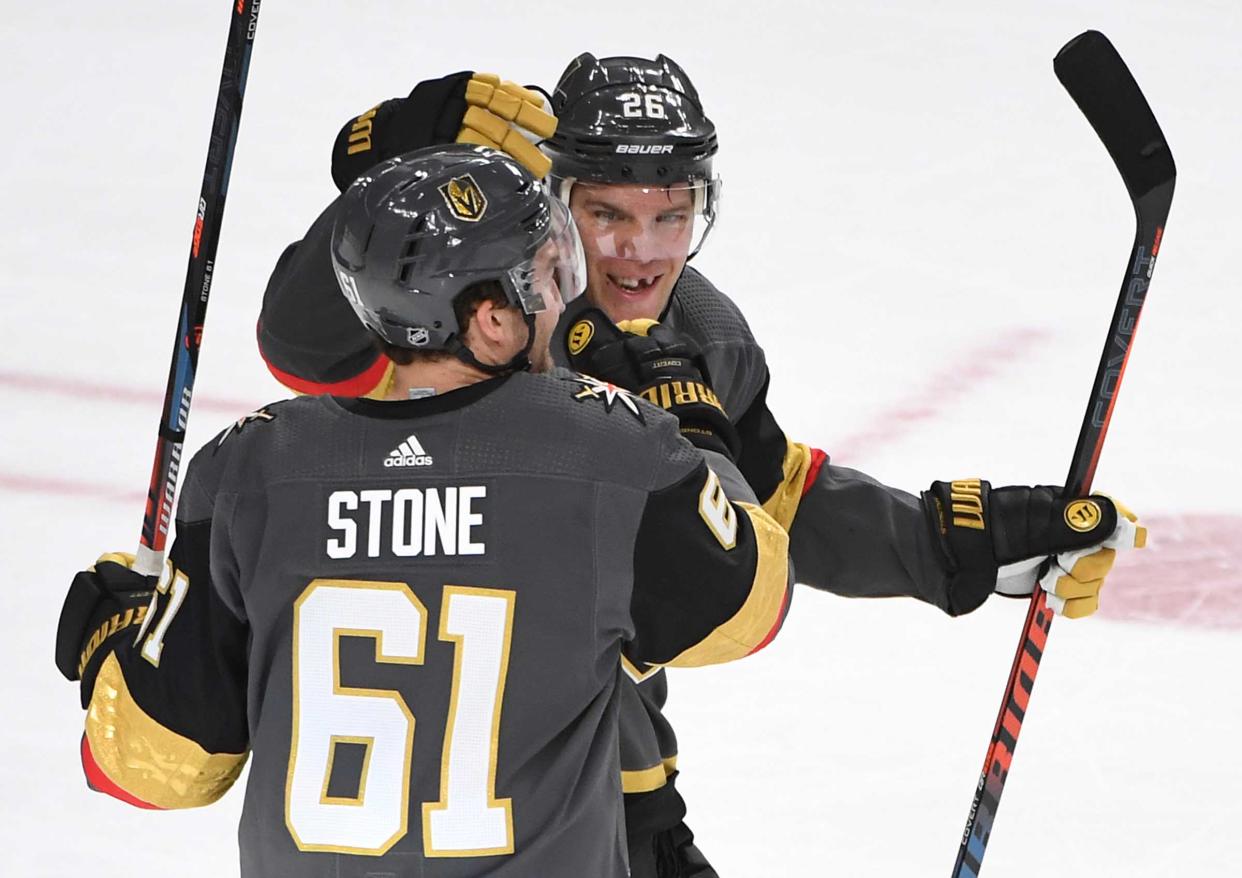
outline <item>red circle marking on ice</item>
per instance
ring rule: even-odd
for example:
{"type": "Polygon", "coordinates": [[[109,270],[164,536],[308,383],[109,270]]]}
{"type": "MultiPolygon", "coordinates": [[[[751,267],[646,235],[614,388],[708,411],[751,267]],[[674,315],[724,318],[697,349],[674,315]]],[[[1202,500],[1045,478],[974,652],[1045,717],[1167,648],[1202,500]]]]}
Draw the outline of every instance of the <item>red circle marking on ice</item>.
{"type": "Polygon", "coordinates": [[[1150,530],[1145,550],[1121,552],[1102,593],[1098,617],[1115,620],[1153,622],[1223,630],[1242,628],[1242,516],[1218,514],[1185,514],[1139,518],[1150,530]]]}

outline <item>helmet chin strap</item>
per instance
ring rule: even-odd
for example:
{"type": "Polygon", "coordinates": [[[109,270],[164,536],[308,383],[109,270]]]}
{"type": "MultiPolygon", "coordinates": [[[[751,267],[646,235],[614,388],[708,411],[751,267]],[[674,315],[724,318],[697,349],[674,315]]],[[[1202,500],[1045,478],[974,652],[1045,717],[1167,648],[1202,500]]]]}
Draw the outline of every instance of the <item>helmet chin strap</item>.
{"type": "Polygon", "coordinates": [[[480,361],[456,334],[448,341],[447,350],[464,363],[488,374],[497,376],[519,371],[528,371],[531,367],[529,353],[533,346],[536,333],[534,314],[523,314],[527,330],[527,339],[522,349],[507,362],[502,364],[487,364],[480,361]]]}

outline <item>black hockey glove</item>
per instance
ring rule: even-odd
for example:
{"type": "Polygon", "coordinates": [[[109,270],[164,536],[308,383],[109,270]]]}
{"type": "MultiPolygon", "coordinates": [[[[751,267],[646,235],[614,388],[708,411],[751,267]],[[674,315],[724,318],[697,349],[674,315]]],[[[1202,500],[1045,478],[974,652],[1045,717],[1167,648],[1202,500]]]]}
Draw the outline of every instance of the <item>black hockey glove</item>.
{"type": "Polygon", "coordinates": [[[155,578],[144,576],[130,569],[135,556],[125,553],[106,553],[92,567],[74,576],[60,615],[57,632],[55,658],[57,667],[67,680],[79,680],[82,708],[88,706],[99,668],[116,643],[123,637],[133,638],[145,619],[154,590],[155,578]]]}
{"type": "Polygon", "coordinates": [[[574,369],[631,391],[678,417],[682,434],[696,446],[717,451],[735,458],[740,448],[739,437],[712,388],[699,349],[692,339],[678,335],[668,327],[651,320],[624,321],[618,327],[599,309],[587,309],[574,323],[567,335],[568,356],[574,369]]]}
{"type": "Polygon", "coordinates": [[[341,192],[377,163],[423,147],[457,142],[482,145],[505,151],[541,180],[551,165],[534,143],[553,134],[557,124],[541,94],[490,74],[466,71],[419,83],[406,98],[389,99],[346,123],[335,138],[332,154],[332,177],[341,192]]]}
{"type": "MultiPolygon", "coordinates": [[[[921,496],[926,515],[950,578],[948,613],[955,616],[975,610],[995,589],[1017,597],[1023,591],[998,588],[998,573],[1004,565],[1097,547],[1122,545],[1122,531],[1129,535],[1130,545],[1142,545],[1134,536],[1133,517],[1128,514],[1120,521],[1118,507],[1108,496],[1063,499],[1060,486],[1009,486],[993,489],[987,481],[971,479],[949,482],[937,481],[921,496]]],[[[1096,601],[1106,566],[1092,582],[1096,601]]],[[[1029,594],[1037,576],[1031,574],[1024,593],[1029,594]]],[[[1107,566],[1111,568],[1112,552],[1106,548],[1094,554],[1109,552],[1107,566]]],[[[1067,593],[1064,597],[1072,602],[1079,596],[1067,593]]],[[[1041,565],[1029,565],[1032,571],[1041,565]]]]}

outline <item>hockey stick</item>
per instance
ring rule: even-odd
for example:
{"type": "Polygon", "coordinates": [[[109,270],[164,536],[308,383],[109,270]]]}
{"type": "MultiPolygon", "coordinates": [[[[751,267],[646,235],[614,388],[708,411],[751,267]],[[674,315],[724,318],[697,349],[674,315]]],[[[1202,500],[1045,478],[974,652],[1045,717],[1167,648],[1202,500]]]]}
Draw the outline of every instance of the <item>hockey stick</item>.
{"type": "Polygon", "coordinates": [[[177,332],[168,377],[144,519],[134,569],[146,575],[158,575],[162,567],[168,530],[172,519],[173,505],[205,318],[248,70],[261,0],[230,0],[232,13],[191,246],[177,332]]]}
{"type": "MultiPolygon", "coordinates": [[[[1172,156],[1150,107],[1119,54],[1104,35],[1088,30],[1067,43],[1054,58],[1054,72],[1102,140],[1123,179],[1135,210],[1136,234],[1066,482],[1067,496],[1083,496],[1089,492],[1155,264],[1173,194],[1176,171],[1172,156]]],[[[975,878],[979,872],[1052,621],[1045,591],[1036,586],[954,867],[953,878],[975,878]]]]}

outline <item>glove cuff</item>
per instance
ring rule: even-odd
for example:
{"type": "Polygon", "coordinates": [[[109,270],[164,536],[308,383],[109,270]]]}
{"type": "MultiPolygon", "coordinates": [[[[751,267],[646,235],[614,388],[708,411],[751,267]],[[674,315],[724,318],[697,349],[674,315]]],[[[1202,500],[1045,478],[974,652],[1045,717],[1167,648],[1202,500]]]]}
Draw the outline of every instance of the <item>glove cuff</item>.
{"type": "Polygon", "coordinates": [[[388,128],[404,99],[386,100],[346,122],[339,131],[333,143],[331,158],[331,173],[333,181],[339,191],[343,193],[357,179],[365,174],[368,170],[388,157],[381,146],[380,133],[388,128]]]}
{"type": "Polygon", "coordinates": [[[942,563],[949,576],[947,592],[947,612],[954,616],[971,612],[983,603],[994,590],[998,568],[989,521],[991,485],[985,480],[965,479],[949,482],[935,481],[922,496],[925,515],[935,543],[940,549],[942,563]]]}
{"type": "Polygon", "coordinates": [[[334,141],[331,166],[333,181],[342,193],[358,178],[379,163],[422,147],[455,142],[467,109],[466,90],[473,73],[465,71],[417,84],[408,97],[387,100],[345,123],[334,141]]]}
{"type": "Polygon", "coordinates": [[[688,378],[681,380],[661,380],[642,388],[637,395],[677,416],[682,434],[694,445],[719,452],[735,461],[741,449],[741,439],[735,427],[729,419],[714,391],[704,382],[688,378]]]}

